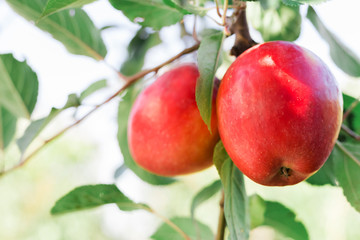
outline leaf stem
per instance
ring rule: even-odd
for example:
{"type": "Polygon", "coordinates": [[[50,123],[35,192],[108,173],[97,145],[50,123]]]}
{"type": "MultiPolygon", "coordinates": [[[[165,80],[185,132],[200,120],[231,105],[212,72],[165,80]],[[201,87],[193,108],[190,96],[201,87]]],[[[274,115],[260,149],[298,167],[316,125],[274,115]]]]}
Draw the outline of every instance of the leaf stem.
{"type": "MultiPolygon", "coordinates": [[[[88,112],[82,117],[73,123],[61,130],[57,133],[45,141],[25,158],[21,159],[19,163],[8,169],[0,172],[0,177],[19,168],[23,166],[27,163],[41,150],[49,143],[56,139],[63,134],[80,123],[88,117],[94,112],[110,101],[116,97],[134,83],[141,78],[152,72],[157,72],[161,68],[166,65],[174,61],[184,55],[192,52],[198,49],[201,43],[197,43],[191,47],[185,49],[173,57],[169,59],[161,64],[155,67],[150,69],[146,69],[135,74],[133,76],[127,77],[124,76],[126,83],[118,90],[104,101],[96,106],[88,112]]],[[[123,75],[118,75],[121,76],[123,75]]]]}
{"type": "Polygon", "coordinates": [[[356,157],[348,150],[337,140],[336,143],[335,143],[338,148],[340,148],[340,150],[341,150],[351,159],[359,166],[360,166],[360,160],[356,157]]]}
{"type": "Polygon", "coordinates": [[[191,240],[191,238],[181,229],[174,223],[171,220],[160,214],[151,208],[144,208],[144,209],[153,214],[159,218],[164,222],[167,224],[176,231],[186,240],[191,240]]]}
{"type": "Polygon", "coordinates": [[[218,224],[217,232],[215,240],[223,240],[224,238],[226,223],[226,221],[224,211],[224,190],[222,190],[222,197],[219,204],[220,208],[220,210],[218,224]]]}

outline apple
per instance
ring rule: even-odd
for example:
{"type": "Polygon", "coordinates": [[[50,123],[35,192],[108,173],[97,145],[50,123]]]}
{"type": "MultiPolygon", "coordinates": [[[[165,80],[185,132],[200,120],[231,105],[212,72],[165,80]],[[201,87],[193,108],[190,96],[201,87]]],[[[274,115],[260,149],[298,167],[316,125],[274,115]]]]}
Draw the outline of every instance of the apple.
{"type": "Polygon", "coordinates": [[[221,139],[226,150],[236,166],[248,177],[259,184],[270,186],[278,186],[291,185],[301,182],[313,174],[324,164],[331,152],[339,133],[342,120],[342,95],[334,77],[321,59],[308,50],[289,42],[281,41],[275,41],[257,45],[244,52],[234,61],[225,74],[220,84],[217,100],[218,127],[221,139]]]}
{"type": "Polygon", "coordinates": [[[219,139],[217,127],[216,106],[216,95],[218,86],[218,82],[214,83],[213,103],[211,121],[211,134],[201,117],[195,99],[195,93],[196,83],[199,76],[199,72],[197,66],[189,64],[172,69],[161,76],[141,93],[136,100],[129,115],[128,134],[129,150],[135,162],[140,166],[148,171],[161,176],[173,176],[191,173],[202,170],[212,165],[212,157],[214,148],[219,139]]]}

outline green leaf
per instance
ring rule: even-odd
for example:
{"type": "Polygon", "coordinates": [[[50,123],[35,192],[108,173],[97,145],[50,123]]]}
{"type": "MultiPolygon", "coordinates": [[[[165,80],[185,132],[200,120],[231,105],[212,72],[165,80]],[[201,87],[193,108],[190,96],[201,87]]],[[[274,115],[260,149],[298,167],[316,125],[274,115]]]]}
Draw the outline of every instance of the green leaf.
{"type": "Polygon", "coordinates": [[[200,76],[198,80],[196,86],[196,101],[202,118],[207,125],[210,132],[211,132],[211,122],[212,110],[214,82],[215,74],[218,67],[220,66],[221,62],[222,45],[225,37],[224,33],[220,31],[216,31],[204,36],[201,42],[198,52],[198,65],[200,76]]]}
{"type": "Polygon", "coordinates": [[[345,196],[350,204],[359,212],[360,212],[360,158],[360,146],[354,144],[337,142],[335,147],[333,151],[334,152],[335,174],[340,186],[342,187],[345,196]]]}
{"type": "Polygon", "coordinates": [[[231,239],[234,240],[246,240],[249,238],[250,220],[249,212],[248,201],[244,184],[244,180],[243,175],[239,170],[234,164],[226,152],[221,141],[215,146],[214,155],[214,162],[219,172],[223,187],[225,196],[224,201],[224,212],[231,239]]]}
{"type": "Polygon", "coordinates": [[[309,7],[307,13],[307,17],[312,23],[321,36],[329,45],[330,55],[336,65],[346,73],[352,76],[356,77],[360,77],[360,61],[359,57],[354,54],[354,52],[347,47],[332,33],[328,30],[318,16],[313,8],[309,7]]]}
{"type": "Polygon", "coordinates": [[[41,15],[40,18],[43,18],[60,11],[63,10],[71,8],[78,8],[82,7],[82,6],[93,2],[97,0],[49,0],[46,5],[44,10],[41,15]]]}
{"type": "Polygon", "coordinates": [[[248,11],[248,15],[250,20],[253,27],[260,32],[264,41],[273,41],[277,40],[294,41],[299,37],[301,29],[301,18],[300,11],[299,7],[292,7],[282,4],[280,0],[270,1],[272,0],[267,0],[265,1],[261,1],[261,5],[259,4],[255,4],[249,5],[248,11]]]}
{"type": "Polygon", "coordinates": [[[122,193],[116,186],[112,184],[108,185],[104,184],[100,184],[98,185],[89,185],[78,187],[73,190],[58,200],[55,204],[51,210],[52,215],[59,214],[76,211],[97,207],[106,204],[115,203],[122,210],[126,211],[130,211],[139,209],[143,209],[147,210],[150,208],[144,204],[135,203],[122,193]]]}
{"type": "Polygon", "coordinates": [[[319,186],[328,184],[333,186],[337,186],[336,178],[335,173],[333,155],[333,151],[325,163],[316,173],[306,180],[309,183],[315,185],[319,185],[319,186]]]}
{"type": "Polygon", "coordinates": [[[136,22],[142,25],[142,26],[151,27],[155,30],[160,30],[162,27],[172,25],[178,22],[182,19],[184,15],[176,9],[164,4],[162,0],[110,0],[110,2],[114,8],[122,11],[125,16],[129,18],[129,20],[136,22]]]}
{"type": "MultiPolygon", "coordinates": [[[[214,239],[214,235],[209,227],[198,221],[183,217],[176,217],[169,220],[176,225],[188,235],[191,239],[198,240],[207,240],[214,239]]],[[[151,237],[151,239],[156,240],[184,240],[184,237],[164,222],[151,237]]]]}
{"type": "Polygon", "coordinates": [[[79,97],[79,101],[82,102],[83,100],[97,91],[106,87],[107,86],[107,82],[106,79],[102,79],[102,80],[97,81],[93,83],[89,86],[83,91],[81,93],[79,97]]]}
{"type": "Polygon", "coordinates": [[[278,232],[289,238],[296,240],[308,240],[309,238],[308,234],[306,229],[302,223],[296,220],[296,215],[290,210],[278,202],[266,201],[258,195],[254,195],[250,197],[249,202],[250,202],[251,222],[252,229],[261,226],[267,226],[271,227],[278,232]]]}
{"type": "Polygon", "coordinates": [[[118,114],[118,132],[117,136],[122,155],[123,155],[124,161],[128,168],[131,170],[139,177],[144,181],[154,185],[165,185],[173,183],[175,180],[171,178],[164,177],[155,175],[145,170],[136,164],[131,156],[128,145],[127,133],[128,119],[132,105],[136,98],[138,93],[137,85],[134,85],[128,88],[126,93],[123,97],[121,102],[119,103],[118,114]]]}
{"type": "Polygon", "coordinates": [[[128,58],[123,64],[121,68],[121,73],[127,76],[133,75],[141,70],[144,64],[145,55],[149,49],[161,43],[161,40],[158,32],[153,32],[148,28],[141,28],[136,34],[129,44],[128,49],[128,58]]]}
{"type": "Polygon", "coordinates": [[[191,208],[191,217],[194,218],[195,210],[197,207],[220,191],[222,187],[221,182],[220,180],[216,180],[211,184],[207,186],[197,193],[194,197],[192,201],[191,208]]]}
{"type": "Polygon", "coordinates": [[[277,202],[265,201],[265,205],[266,209],[264,216],[264,221],[263,225],[269,226],[273,228],[287,237],[289,237],[295,240],[308,240],[309,238],[308,234],[306,229],[302,223],[296,220],[296,215],[290,210],[281,204],[277,202]]]}
{"type": "Polygon", "coordinates": [[[35,22],[35,25],[41,29],[51,34],[54,38],[62,43],[66,47],[68,51],[74,54],[89,56],[97,60],[103,60],[106,54],[106,48],[100,34],[100,30],[96,28],[86,12],[80,9],[67,10],[55,13],[48,17],[38,21],[47,2],[46,0],[6,0],[11,7],[20,15],[32,22],[35,22]]]}
{"type": "Polygon", "coordinates": [[[300,222],[296,220],[296,216],[293,212],[277,202],[266,201],[266,208],[264,224],[273,228],[277,231],[288,237],[290,237],[295,240],[308,240],[309,238],[308,234],[304,225],[300,222]]]}
{"type": "Polygon", "coordinates": [[[17,118],[14,116],[7,110],[3,107],[0,107],[0,150],[4,149],[9,145],[15,134],[16,128],[17,118]]]}
{"type": "Polygon", "coordinates": [[[35,106],[37,100],[38,90],[38,81],[36,73],[28,66],[26,62],[21,62],[15,59],[12,54],[4,54],[0,56],[0,105],[7,109],[10,113],[17,117],[24,117],[29,118],[35,106]]]}

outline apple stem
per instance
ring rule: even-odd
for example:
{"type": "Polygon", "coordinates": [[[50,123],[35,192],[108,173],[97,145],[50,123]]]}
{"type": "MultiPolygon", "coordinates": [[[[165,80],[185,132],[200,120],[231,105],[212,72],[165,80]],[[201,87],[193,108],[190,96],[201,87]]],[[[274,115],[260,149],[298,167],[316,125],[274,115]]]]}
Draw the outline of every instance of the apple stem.
{"type": "Polygon", "coordinates": [[[246,16],[246,2],[239,1],[235,1],[233,2],[237,4],[236,5],[233,15],[231,17],[227,18],[227,23],[226,25],[230,33],[231,34],[235,34],[236,38],[235,37],[235,42],[230,52],[230,54],[237,57],[241,54],[246,50],[257,44],[252,38],[251,38],[247,21],[246,16]]]}
{"type": "Polygon", "coordinates": [[[222,189],[222,197],[219,204],[220,208],[219,219],[218,223],[218,227],[216,237],[215,239],[218,240],[223,240],[224,238],[226,223],[226,221],[224,213],[224,192],[222,189]]]}

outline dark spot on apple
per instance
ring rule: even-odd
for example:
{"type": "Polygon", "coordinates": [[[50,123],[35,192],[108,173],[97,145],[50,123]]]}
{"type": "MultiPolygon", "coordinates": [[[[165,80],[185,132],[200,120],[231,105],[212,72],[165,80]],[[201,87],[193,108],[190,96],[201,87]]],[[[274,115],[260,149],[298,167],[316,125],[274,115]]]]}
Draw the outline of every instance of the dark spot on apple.
{"type": "Polygon", "coordinates": [[[292,170],[289,168],[285,167],[281,167],[280,169],[281,175],[284,175],[286,177],[290,177],[292,174],[292,170]]]}

